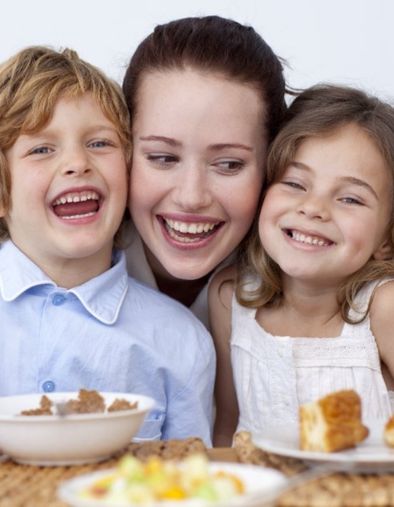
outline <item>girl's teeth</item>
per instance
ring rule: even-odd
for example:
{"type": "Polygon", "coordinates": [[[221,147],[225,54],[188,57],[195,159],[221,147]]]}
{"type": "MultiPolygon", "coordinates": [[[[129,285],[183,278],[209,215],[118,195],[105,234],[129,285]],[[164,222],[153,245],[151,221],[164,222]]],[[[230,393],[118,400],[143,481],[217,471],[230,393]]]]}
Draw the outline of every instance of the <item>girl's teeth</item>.
{"type": "Polygon", "coordinates": [[[295,241],[307,244],[321,246],[327,246],[331,243],[320,238],[304,235],[304,234],[293,231],[292,232],[292,237],[295,241]]]}

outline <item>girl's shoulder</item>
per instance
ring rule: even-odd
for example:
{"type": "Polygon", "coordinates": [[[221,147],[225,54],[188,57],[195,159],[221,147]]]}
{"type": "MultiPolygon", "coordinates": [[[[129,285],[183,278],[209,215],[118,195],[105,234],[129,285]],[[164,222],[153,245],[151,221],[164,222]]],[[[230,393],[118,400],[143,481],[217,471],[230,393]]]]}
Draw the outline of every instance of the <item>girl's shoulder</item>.
{"type": "Polygon", "coordinates": [[[372,295],[371,303],[370,308],[370,316],[371,320],[380,320],[382,319],[387,320],[394,321],[394,278],[390,278],[381,281],[377,286],[372,295]]]}
{"type": "Polygon", "coordinates": [[[392,386],[394,385],[394,343],[392,337],[394,325],[394,279],[386,279],[383,284],[379,285],[374,292],[371,303],[370,312],[370,326],[378,347],[380,357],[386,372],[385,380],[392,386]]]}
{"type": "Polygon", "coordinates": [[[236,278],[237,271],[235,265],[231,265],[221,270],[215,274],[209,286],[209,301],[211,305],[215,300],[220,302],[221,305],[227,308],[231,308],[231,301],[233,296],[236,278]]]}
{"type": "Polygon", "coordinates": [[[383,342],[391,338],[394,325],[394,279],[386,279],[379,283],[373,292],[369,312],[369,316],[371,329],[379,346],[383,342]]]}

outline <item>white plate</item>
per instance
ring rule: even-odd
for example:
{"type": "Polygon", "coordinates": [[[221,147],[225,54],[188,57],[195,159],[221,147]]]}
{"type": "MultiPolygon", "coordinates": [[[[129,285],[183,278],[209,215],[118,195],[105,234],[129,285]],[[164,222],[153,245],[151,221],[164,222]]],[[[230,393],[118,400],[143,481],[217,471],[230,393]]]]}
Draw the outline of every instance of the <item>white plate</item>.
{"type": "Polygon", "coordinates": [[[366,440],[359,444],[356,448],[330,453],[307,451],[300,450],[299,445],[299,441],[298,428],[280,427],[272,428],[263,434],[253,434],[253,441],[256,446],[266,451],[283,456],[300,459],[311,464],[316,464],[320,463],[331,464],[336,468],[345,470],[353,465],[358,471],[365,472],[379,472],[383,471],[394,470],[394,449],[387,446],[383,440],[383,432],[384,422],[379,422],[368,423],[367,421],[366,425],[369,429],[370,433],[366,440]]]}
{"type": "MultiPolygon", "coordinates": [[[[198,499],[178,501],[173,502],[167,501],[158,502],[154,504],[150,504],[149,507],[247,507],[268,505],[275,499],[280,488],[286,484],[287,480],[283,474],[275,470],[251,465],[237,464],[221,462],[209,463],[209,468],[211,472],[219,470],[234,474],[240,478],[245,484],[245,494],[239,495],[230,500],[223,502],[210,502],[198,499]]],[[[80,498],[81,491],[85,489],[98,479],[112,472],[112,470],[106,470],[83,475],[72,479],[61,484],[58,493],[59,498],[73,507],[92,507],[109,506],[102,500],[89,500],[80,498]]],[[[134,505],[129,503],[121,503],[117,504],[111,503],[111,507],[128,507],[134,505]]]]}

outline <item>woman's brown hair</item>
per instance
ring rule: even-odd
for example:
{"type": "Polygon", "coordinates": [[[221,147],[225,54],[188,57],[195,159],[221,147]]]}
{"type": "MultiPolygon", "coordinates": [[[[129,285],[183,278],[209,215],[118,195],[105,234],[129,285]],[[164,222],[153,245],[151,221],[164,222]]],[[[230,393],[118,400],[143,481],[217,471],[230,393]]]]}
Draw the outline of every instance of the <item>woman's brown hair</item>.
{"type": "Polygon", "coordinates": [[[286,109],[285,98],[285,83],[281,61],[274,53],[270,47],[253,28],[218,16],[182,18],[159,26],[141,42],[130,61],[123,82],[123,89],[132,119],[138,112],[138,92],[143,77],[150,72],[189,68],[220,74],[231,80],[253,86],[259,93],[265,106],[266,112],[264,134],[270,142],[278,130],[286,109]]]}

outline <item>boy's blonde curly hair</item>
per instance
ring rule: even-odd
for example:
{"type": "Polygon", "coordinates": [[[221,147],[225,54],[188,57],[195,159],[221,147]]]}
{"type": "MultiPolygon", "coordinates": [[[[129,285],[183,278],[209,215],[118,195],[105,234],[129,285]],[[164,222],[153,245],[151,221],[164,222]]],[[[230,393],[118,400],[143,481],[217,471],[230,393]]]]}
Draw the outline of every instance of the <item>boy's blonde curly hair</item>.
{"type": "MultiPolygon", "coordinates": [[[[107,118],[114,124],[121,141],[129,170],[131,158],[130,123],[128,111],[119,85],[104,75],[104,73],[94,66],[81,59],[75,51],[67,48],[61,51],[42,46],[34,46],[23,49],[0,66],[0,207],[7,212],[11,206],[11,177],[5,153],[15,142],[21,134],[33,134],[44,128],[51,119],[58,100],[65,97],[70,98],[79,97],[86,93],[91,93],[107,118]]],[[[8,228],[4,218],[0,218],[0,242],[9,238],[8,228]]],[[[120,231],[118,231],[115,241],[119,239],[120,231]]]]}

